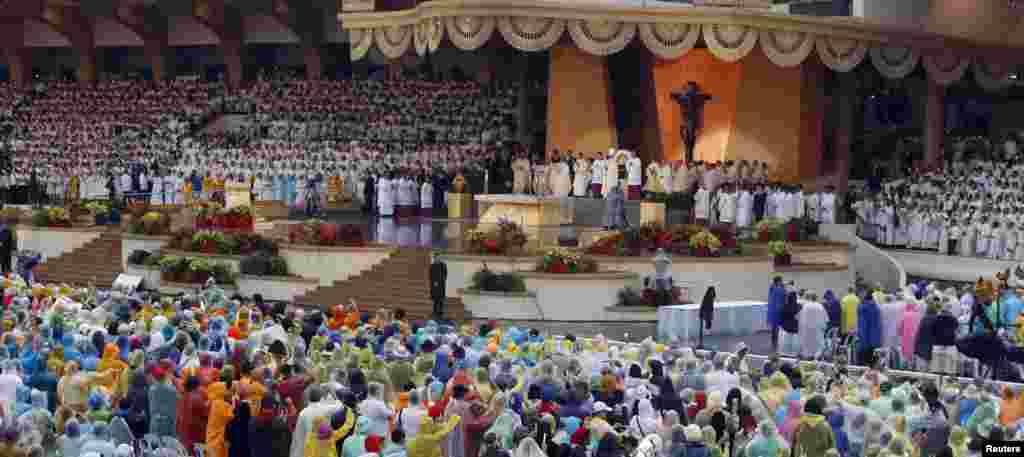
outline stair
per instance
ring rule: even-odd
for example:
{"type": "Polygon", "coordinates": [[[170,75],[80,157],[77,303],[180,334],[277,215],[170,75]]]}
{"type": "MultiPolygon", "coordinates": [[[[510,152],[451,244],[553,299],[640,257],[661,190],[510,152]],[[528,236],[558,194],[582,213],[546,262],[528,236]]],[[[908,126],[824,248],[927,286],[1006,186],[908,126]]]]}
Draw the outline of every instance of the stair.
{"type": "Polygon", "coordinates": [[[121,231],[114,229],[100,235],[97,239],[93,240],[78,248],[56,257],[48,259],[37,267],[35,274],[36,281],[46,284],[66,284],[74,286],[87,286],[91,283],[98,287],[110,287],[119,274],[123,273],[122,262],[122,246],[121,231]]]}
{"type": "MultiPolygon", "coordinates": [[[[426,249],[402,248],[372,268],[344,281],[337,281],[331,286],[322,286],[294,300],[297,306],[316,307],[329,313],[331,308],[338,304],[347,304],[350,298],[355,300],[361,310],[372,314],[384,307],[391,310],[404,309],[410,319],[419,319],[430,318],[432,314],[432,301],[430,297],[429,277],[430,251],[426,249]]],[[[457,321],[463,320],[465,316],[465,309],[460,298],[449,297],[446,302],[445,317],[457,321]]]]}

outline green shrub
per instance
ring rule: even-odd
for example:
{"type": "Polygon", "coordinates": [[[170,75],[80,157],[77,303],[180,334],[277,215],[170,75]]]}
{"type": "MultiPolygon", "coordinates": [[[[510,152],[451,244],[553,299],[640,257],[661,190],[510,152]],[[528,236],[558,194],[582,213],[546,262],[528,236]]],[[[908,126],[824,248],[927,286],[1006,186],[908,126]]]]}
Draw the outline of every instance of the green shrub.
{"type": "Polygon", "coordinates": [[[31,221],[32,225],[36,227],[45,227],[49,225],[50,221],[48,212],[44,209],[40,209],[35,211],[32,216],[31,221]]]}
{"type": "Polygon", "coordinates": [[[270,259],[270,274],[273,276],[288,276],[289,274],[288,266],[286,261],[283,257],[275,256],[270,259]]]}

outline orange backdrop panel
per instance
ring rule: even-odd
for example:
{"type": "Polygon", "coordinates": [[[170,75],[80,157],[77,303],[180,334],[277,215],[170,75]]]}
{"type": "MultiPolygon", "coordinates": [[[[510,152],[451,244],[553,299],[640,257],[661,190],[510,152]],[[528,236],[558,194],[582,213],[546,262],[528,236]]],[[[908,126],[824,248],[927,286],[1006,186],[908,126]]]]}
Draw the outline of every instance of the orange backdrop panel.
{"type": "Polygon", "coordinates": [[[609,147],[617,146],[617,133],[610,93],[609,77],[607,69],[607,58],[589,54],[572,45],[566,46],[559,45],[550,50],[550,75],[548,89],[547,130],[547,149],[549,154],[556,148],[563,153],[570,149],[576,152],[592,153],[607,151],[609,147]]]}
{"type": "Polygon", "coordinates": [[[694,154],[695,160],[719,161],[724,159],[736,114],[737,88],[740,78],[740,64],[718,60],[706,49],[694,49],[681,58],[670,61],[656,60],[653,70],[655,84],[662,159],[673,161],[686,157],[680,133],[682,117],[678,103],[671,98],[671,93],[685,88],[688,81],[695,81],[702,91],[711,95],[714,99],[704,106],[703,128],[699,134],[694,154]]]}

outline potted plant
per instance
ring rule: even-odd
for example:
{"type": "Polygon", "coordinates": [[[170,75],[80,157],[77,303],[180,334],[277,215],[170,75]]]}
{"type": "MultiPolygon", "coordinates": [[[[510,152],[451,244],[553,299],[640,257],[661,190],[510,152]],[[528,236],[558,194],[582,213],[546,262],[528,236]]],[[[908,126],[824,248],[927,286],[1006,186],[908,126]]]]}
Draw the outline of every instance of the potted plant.
{"type": "Polygon", "coordinates": [[[192,240],[192,245],[193,249],[206,254],[214,254],[218,253],[220,243],[225,239],[222,233],[206,230],[195,233],[192,240]]]}
{"type": "Polygon", "coordinates": [[[217,263],[212,266],[210,274],[218,284],[234,284],[234,272],[230,266],[230,265],[223,263],[217,263]]]}
{"type": "Polygon", "coordinates": [[[792,264],[791,247],[786,241],[771,241],[768,246],[770,255],[772,255],[775,266],[788,266],[792,264]]]}
{"type": "Polygon", "coordinates": [[[39,209],[34,212],[32,216],[31,222],[34,227],[46,227],[50,225],[50,220],[48,211],[44,209],[39,209]]]}
{"type": "Polygon", "coordinates": [[[204,259],[200,258],[194,258],[189,261],[188,271],[189,273],[189,283],[204,283],[209,279],[212,272],[212,265],[204,259]]]}
{"type": "Polygon", "coordinates": [[[61,207],[54,207],[46,210],[48,215],[50,227],[72,227],[70,216],[65,208],[61,207]]]}
{"type": "Polygon", "coordinates": [[[768,218],[757,223],[756,227],[758,240],[762,242],[768,242],[773,240],[782,239],[782,236],[780,232],[782,225],[780,220],[768,218]]]}
{"type": "Polygon", "coordinates": [[[244,206],[237,206],[231,209],[234,219],[235,228],[245,231],[251,231],[253,228],[253,223],[252,208],[246,205],[244,206]]]}
{"type": "Polygon", "coordinates": [[[235,255],[239,253],[239,242],[234,236],[222,234],[218,232],[215,237],[217,248],[217,253],[224,255],[235,255]]]}
{"type": "Polygon", "coordinates": [[[165,281],[177,281],[181,272],[182,258],[175,256],[163,256],[159,262],[159,266],[161,273],[161,279],[165,281]]]}
{"type": "Polygon", "coordinates": [[[96,226],[103,226],[109,224],[110,208],[106,203],[98,201],[92,201],[85,204],[84,208],[93,214],[96,226]]]}
{"type": "Polygon", "coordinates": [[[721,246],[721,243],[715,235],[705,229],[691,237],[689,244],[692,255],[698,257],[709,257],[717,253],[721,246]]]}
{"type": "Polygon", "coordinates": [[[151,211],[143,215],[141,219],[145,234],[152,236],[164,234],[167,223],[169,219],[159,212],[151,211]]]}
{"type": "Polygon", "coordinates": [[[270,274],[273,276],[288,276],[289,272],[286,260],[282,257],[278,256],[275,256],[270,259],[270,274]]]}

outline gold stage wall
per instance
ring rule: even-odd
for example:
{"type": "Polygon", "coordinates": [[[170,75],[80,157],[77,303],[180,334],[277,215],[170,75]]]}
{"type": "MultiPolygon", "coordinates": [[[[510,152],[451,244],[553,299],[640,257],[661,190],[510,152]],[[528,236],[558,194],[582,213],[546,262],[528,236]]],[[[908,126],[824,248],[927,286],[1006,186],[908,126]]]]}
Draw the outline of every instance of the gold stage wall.
{"type": "Polygon", "coordinates": [[[661,150],[658,156],[668,160],[680,160],[685,154],[680,135],[681,115],[679,106],[671,97],[671,93],[684,87],[688,81],[695,81],[704,92],[713,96],[713,100],[705,105],[703,128],[698,139],[694,156],[698,160],[717,162],[728,160],[758,160],[769,163],[772,179],[793,183],[818,176],[821,158],[824,69],[815,60],[790,69],[774,65],[758,48],[738,62],[732,63],[717,59],[706,49],[694,49],[681,58],[671,61],[658,60],[653,66],[661,150]]]}
{"type": "Polygon", "coordinates": [[[568,149],[589,154],[600,152],[605,153],[609,148],[617,144],[617,134],[614,118],[606,57],[589,54],[572,45],[558,45],[550,49],[550,76],[548,88],[547,131],[546,145],[548,155],[556,148],[563,153],[568,149]]]}

